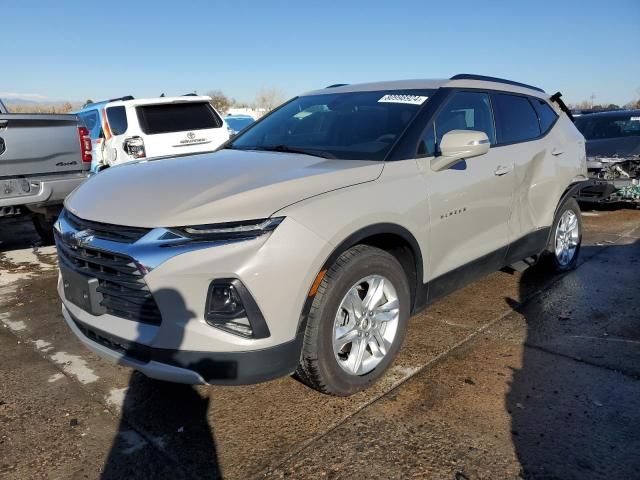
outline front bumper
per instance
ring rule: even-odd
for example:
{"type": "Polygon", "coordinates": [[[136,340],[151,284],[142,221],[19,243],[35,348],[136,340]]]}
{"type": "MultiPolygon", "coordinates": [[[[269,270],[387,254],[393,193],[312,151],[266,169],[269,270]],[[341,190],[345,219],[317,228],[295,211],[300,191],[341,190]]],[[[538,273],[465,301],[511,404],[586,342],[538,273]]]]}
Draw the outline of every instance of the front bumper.
{"type": "Polygon", "coordinates": [[[640,204],[640,198],[636,192],[640,189],[631,179],[615,180],[594,179],[592,184],[581,189],[577,194],[576,199],[583,204],[593,204],[600,205],[621,203],[640,204]]]}
{"type": "MultiPolygon", "coordinates": [[[[98,238],[83,238],[82,247],[129,256],[145,272],[144,280],[161,314],[159,325],[146,323],[108,313],[92,314],[66,299],[63,282],[59,279],[58,288],[67,324],[86,346],[112,361],[132,367],[151,377],[182,383],[248,384],[267,380],[293,372],[298,365],[301,348],[301,312],[314,279],[330,249],[330,245],[292,219],[286,219],[275,231],[251,240],[231,242],[187,244],[164,240],[166,231],[154,229],[134,243],[120,243],[98,238]],[[269,336],[263,338],[246,338],[212,326],[204,319],[208,288],[213,280],[235,278],[241,281],[259,308],[268,327],[269,336]]],[[[59,239],[75,232],[62,216],[57,226],[59,239]]]]}
{"type": "Polygon", "coordinates": [[[178,383],[193,384],[217,384],[234,385],[253,384],[285,376],[295,371],[299,361],[303,335],[299,335],[292,341],[266,349],[240,352],[211,352],[158,349],[123,339],[85,324],[75,317],[63,304],[62,312],[68,326],[86,347],[110,361],[136,369],[151,378],[178,383]]]}
{"type": "Polygon", "coordinates": [[[612,193],[616,191],[616,188],[611,182],[593,180],[577,192],[576,199],[582,203],[605,203],[612,193]]]}

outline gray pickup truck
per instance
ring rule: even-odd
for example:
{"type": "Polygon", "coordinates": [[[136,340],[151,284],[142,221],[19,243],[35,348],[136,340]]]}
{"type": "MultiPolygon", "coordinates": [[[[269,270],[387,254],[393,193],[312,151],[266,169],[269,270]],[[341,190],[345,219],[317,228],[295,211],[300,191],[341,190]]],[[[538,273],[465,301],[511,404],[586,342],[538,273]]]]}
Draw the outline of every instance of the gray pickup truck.
{"type": "Polygon", "coordinates": [[[11,114],[0,99],[0,218],[31,213],[36,230],[45,242],[53,242],[52,226],[61,208],[64,198],[87,178],[91,162],[91,142],[88,131],[80,124],[77,115],[57,114],[11,114]]]}

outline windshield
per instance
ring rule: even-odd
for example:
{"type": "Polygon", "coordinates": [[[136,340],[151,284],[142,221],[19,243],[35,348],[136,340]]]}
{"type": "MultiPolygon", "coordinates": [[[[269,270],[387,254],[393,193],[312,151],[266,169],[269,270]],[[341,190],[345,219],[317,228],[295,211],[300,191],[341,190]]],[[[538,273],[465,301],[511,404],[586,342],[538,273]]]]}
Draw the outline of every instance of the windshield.
{"type": "Polygon", "coordinates": [[[627,137],[640,136],[640,113],[635,113],[631,114],[627,113],[626,114],[604,115],[586,115],[576,118],[575,125],[587,140],[604,139],[627,137]]]}
{"type": "Polygon", "coordinates": [[[272,113],[237,137],[227,148],[257,150],[298,151],[338,159],[383,160],[394,144],[429,97],[433,94],[434,90],[392,91],[331,93],[298,97],[272,113]]]}

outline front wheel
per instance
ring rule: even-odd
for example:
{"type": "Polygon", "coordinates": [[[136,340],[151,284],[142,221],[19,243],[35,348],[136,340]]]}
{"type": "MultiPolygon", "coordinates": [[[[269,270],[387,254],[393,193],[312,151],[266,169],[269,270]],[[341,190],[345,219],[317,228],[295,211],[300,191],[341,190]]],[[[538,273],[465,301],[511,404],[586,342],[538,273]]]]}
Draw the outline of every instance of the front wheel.
{"type": "Polygon", "coordinates": [[[546,263],[551,270],[557,272],[562,272],[570,270],[576,267],[580,250],[582,237],[582,226],[581,213],[577,201],[573,198],[569,198],[561,205],[556,214],[552,228],[548,245],[544,255],[546,263]]]}
{"type": "Polygon", "coordinates": [[[364,245],[358,245],[344,252],[325,274],[313,302],[307,321],[301,361],[297,371],[298,377],[310,386],[324,393],[346,396],[366,388],[382,376],[395,357],[404,339],[410,310],[409,285],[403,268],[395,257],[380,249],[364,245]]]}

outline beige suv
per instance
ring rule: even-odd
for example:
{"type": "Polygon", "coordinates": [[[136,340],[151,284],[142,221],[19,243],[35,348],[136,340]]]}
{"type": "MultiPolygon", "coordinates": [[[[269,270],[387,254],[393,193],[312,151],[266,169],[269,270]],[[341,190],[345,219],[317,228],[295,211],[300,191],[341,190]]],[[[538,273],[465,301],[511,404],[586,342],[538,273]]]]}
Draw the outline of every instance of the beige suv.
{"type": "Polygon", "coordinates": [[[401,347],[409,316],[446,294],[486,274],[506,266],[543,260],[560,272],[575,267],[581,243],[580,211],[572,195],[587,177],[584,141],[557,93],[551,97],[538,88],[505,80],[460,74],[448,80],[419,80],[333,86],[294,98],[241,133],[217,152],[117,166],[97,175],[70,196],[55,229],[61,267],[59,290],[68,327],[92,350],[153,377],[177,382],[238,384],[257,382],[296,372],[303,381],[323,392],[345,396],[367,387],[385,372],[401,347]]]}

